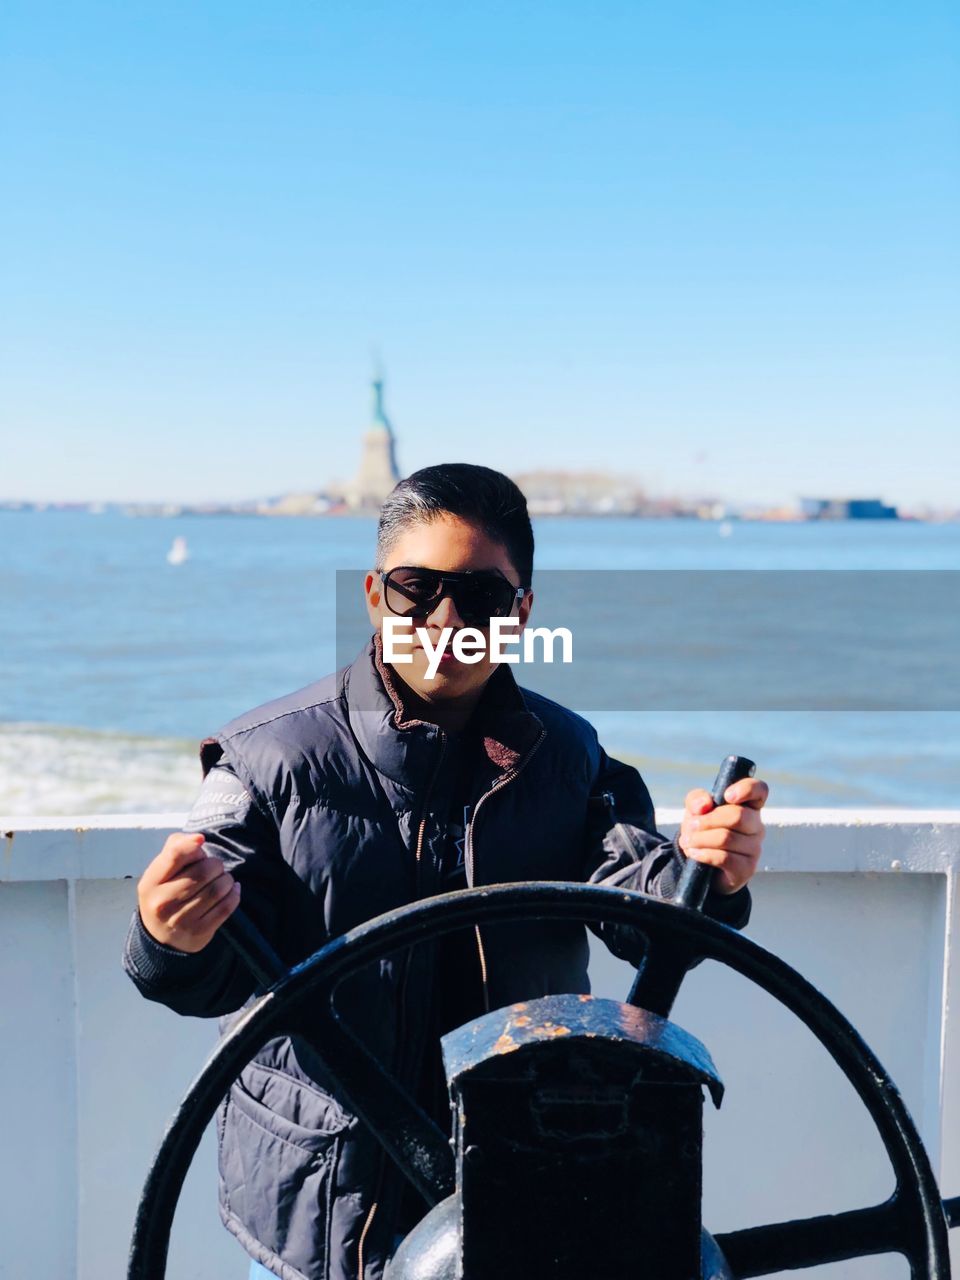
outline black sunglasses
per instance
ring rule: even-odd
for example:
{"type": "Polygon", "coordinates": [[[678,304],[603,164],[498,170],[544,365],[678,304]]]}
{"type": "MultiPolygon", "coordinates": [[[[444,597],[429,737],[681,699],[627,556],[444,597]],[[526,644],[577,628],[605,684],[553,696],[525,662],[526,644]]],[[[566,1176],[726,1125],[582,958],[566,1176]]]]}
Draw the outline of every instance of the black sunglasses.
{"type": "Polygon", "coordinates": [[[445,596],[452,599],[459,615],[468,626],[487,627],[492,617],[509,617],[515,603],[522,599],[527,589],[515,586],[499,571],[479,571],[446,572],[418,566],[397,566],[386,572],[380,571],[386,608],[395,616],[427,616],[445,596]]]}

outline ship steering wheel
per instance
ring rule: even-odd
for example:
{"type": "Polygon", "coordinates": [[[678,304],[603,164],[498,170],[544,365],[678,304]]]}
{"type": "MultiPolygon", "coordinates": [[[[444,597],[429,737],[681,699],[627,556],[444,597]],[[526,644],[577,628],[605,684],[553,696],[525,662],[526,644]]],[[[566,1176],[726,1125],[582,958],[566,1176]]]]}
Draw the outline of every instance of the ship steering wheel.
{"type": "Polygon", "coordinates": [[[895,1175],[895,1190],[884,1203],[834,1215],[755,1227],[717,1236],[716,1241],[734,1277],[749,1277],[871,1254],[899,1252],[909,1260],[912,1280],[949,1280],[948,1226],[960,1224],[960,1199],[942,1203],[927,1153],[896,1086],[860,1035],[830,1001],[782,959],[735,931],[688,908],[623,889],[561,882],[532,882],[465,890],[423,900],[387,913],[335,939],[277,981],[244,1014],[219,1045],[187,1093],[167,1129],[143,1190],[131,1248],[127,1280],[163,1280],[171,1226],[183,1181],[206,1126],[238,1073],[271,1038],[290,1033],[298,1011],[308,1004],[311,1023],[345,1106],[363,1118],[410,1179],[433,1205],[453,1192],[453,1159],[446,1136],[419,1112],[404,1092],[338,1018],[333,1002],[337,987],[364,966],[403,947],[468,926],[538,919],[628,926],[646,939],[645,957],[630,1002],[660,1013],[670,1003],[691,964],[702,959],[721,963],[757,985],[794,1014],[822,1044],[853,1087],[877,1128],[895,1175]]]}

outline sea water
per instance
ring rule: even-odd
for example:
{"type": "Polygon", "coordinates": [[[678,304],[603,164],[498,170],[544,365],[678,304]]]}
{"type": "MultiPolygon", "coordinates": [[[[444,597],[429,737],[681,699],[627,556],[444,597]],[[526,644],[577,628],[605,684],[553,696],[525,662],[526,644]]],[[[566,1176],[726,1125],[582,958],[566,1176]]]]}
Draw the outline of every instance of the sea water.
{"type": "MultiPolygon", "coordinates": [[[[356,569],[359,594],[363,568],[372,562],[375,522],[359,518],[279,519],[244,517],[129,518],[116,513],[6,511],[0,519],[0,814],[25,815],[170,812],[188,808],[199,784],[198,741],[252,706],[310,683],[337,665],[336,571],[356,569]]],[[[733,751],[754,758],[771,786],[771,805],[955,807],[960,793],[960,711],[617,709],[613,694],[599,711],[584,707],[609,753],[637,764],[658,806],[680,806],[689,787],[710,785],[721,757],[733,751]]],[[[537,570],[955,570],[960,569],[960,525],[894,521],[782,523],[551,517],[535,522],[537,570]]],[[[698,627],[697,599],[684,603],[690,634],[698,627]]],[[[827,610],[811,624],[827,633],[834,621],[827,610]]],[[[680,666],[664,678],[684,679],[680,666]]]]}

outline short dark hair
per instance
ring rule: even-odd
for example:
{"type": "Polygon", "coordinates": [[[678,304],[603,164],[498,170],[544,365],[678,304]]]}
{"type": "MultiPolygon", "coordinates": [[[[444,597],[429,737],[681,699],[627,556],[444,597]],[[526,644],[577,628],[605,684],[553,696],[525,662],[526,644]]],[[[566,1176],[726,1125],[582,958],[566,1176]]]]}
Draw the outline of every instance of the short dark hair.
{"type": "Polygon", "coordinates": [[[423,468],[398,483],[381,506],[377,533],[376,568],[381,570],[389,549],[404,530],[419,522],[431,522],[446,513],[475,523],[490,538],[504,547],[521,578],[521,585],[530,586],[533,569],[534,537],[524,494],[509,477],[488,467],[464,463],[447,463],[423,468]]]}

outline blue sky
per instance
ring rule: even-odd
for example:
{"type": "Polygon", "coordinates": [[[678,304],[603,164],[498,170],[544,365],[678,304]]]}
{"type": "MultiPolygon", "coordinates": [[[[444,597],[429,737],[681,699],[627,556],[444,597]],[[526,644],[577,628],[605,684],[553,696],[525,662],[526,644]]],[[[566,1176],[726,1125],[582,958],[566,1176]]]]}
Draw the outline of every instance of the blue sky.
{"type": "Polygon", "coordinates": [[[74,3],[8,0],[0,13],[0,293],[0,497],[230,499],[318,486],[353,473],[368,412],[372,348],[382,352],[403,470],[449,459],[480,461],[512,472],[543,466],[629,470],[657,492],[785,502],[802,493],[883,495],[888,501],[956,503],[960,457],[960,18],[952,3],[608,3],[260,3],[74,3]]]}

